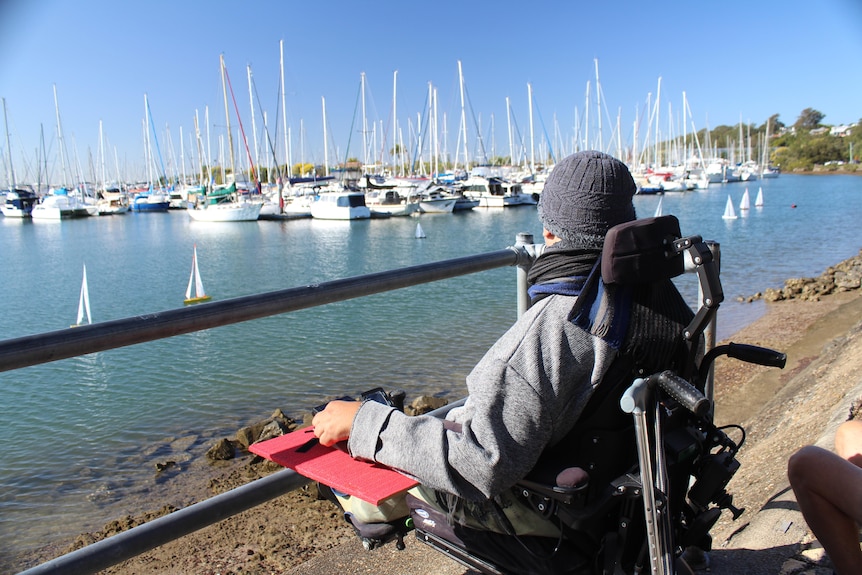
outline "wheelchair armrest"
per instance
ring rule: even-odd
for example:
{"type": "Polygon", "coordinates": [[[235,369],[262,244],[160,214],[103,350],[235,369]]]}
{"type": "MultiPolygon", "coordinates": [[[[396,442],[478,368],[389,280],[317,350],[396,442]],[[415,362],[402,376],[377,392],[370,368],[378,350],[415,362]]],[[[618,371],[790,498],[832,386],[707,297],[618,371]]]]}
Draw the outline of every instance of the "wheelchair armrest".
{"type": "Polygon", "coordinates": [[[529,498],[529,493],[523,493],[524,489],[535,494],[551,499],[565,505],[571,505],[576,502],[585,498],[588,490],[589,484],[588,480],[582,483],[574,486],[564,486],[533,480],[528,477],[520,480],[516,484],[516,488],[521,489],[523,495],[529,498]]]}

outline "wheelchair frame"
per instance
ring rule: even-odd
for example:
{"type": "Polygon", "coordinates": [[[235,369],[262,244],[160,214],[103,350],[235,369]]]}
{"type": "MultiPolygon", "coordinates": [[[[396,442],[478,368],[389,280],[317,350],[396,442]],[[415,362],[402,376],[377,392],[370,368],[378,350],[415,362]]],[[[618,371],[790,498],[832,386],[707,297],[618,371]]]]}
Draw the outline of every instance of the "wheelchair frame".
{"type": "MultiPolygon", "coordinates": [[[[735,520],[743,511],[733,506],[731,497],[724,489],[740,465],[734,457],[740,446],[713,425],[712,364],[716,357],[723,355],[762,365],[784,367],[786,355],[772,350],[733,343],[718,347],[707,337],[705,353],[698,366],[693,359],[684,376],[667,371],[635,379],[622,395],[619,408],[632,416],[637,453],[638,469],[611,482],[611,494],[572,513],[570,519],[574,525],[589,521],[611,507],[619,496],[642,499],[650,573],[657,575],[669,575],[692,571],[681,557],[684,547],[709,538],[708,532],[718,519],[722,509],[730,509],[735,520]],[[687,507],[691,511],[685,537],[677,533],[671,500],[681,495],[671,493],[662,422],[671,410],[685,410],[696,424],[703,462],[694,484],[686,489],[687,507]]],[[[699,288],[699,307],[681,335],[689,347],[689,355],[694,358],[702,335],[707,329],[714,335],[716,312],[724,297],[719,278],[718,244],[706,242],[699,236],[680,237],[678,220],[672,215],[627,222],[611,229],[606,238],[601,265],[603,282],[623,284],[654,281],[679,275],[685,271],[697,273],[699,288]]],[[[537,512],[548,517],[586,496],[579,489],[544,485],[525,479],[518,483],[518,487],[537,512]]],[[[490,575],[503,575],[501,568],[440,537],[417,528],[417,538],[471,568],[490,575]]],[[[603,573],[625,573],[618,557],[606,558],[603,573]]]]}

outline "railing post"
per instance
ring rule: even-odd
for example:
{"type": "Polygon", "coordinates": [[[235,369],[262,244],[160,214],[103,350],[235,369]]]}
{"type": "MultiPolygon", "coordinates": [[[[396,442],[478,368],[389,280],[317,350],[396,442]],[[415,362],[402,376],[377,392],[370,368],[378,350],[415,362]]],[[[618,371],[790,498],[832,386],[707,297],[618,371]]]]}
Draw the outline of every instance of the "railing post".
{"type": "Polygon", "coordinates": [[[527,280],[528,272],[536,258],[543,252],[544,245],[537,246],[533,243],[534,239],[532,234],[525,232],[517,233],[514,249],[518,252],[517,271],[517,316],[520,318],[530,306],[530,299],[527,291],[529,286],[527,280]]]}
{"type": "MultiPolygon", "coordinates": [[[[717,336],[717,314],[714,314],[711,320],[704,329],[704,336],[705,352],[709,351],[715,347],[717,336]]],[[[711,364],[708,374],[704,383],[704,395],[710,400],[711,406],[714,395],[714,368],[711,364]]],[[[720,274],[720,243],[713,241],[705,241],[706,244],[712,255],[717,272],[720,274]]],[[[698,301],[702,302],[704,297],[702,284],[699,282],[699,288],[698,301]]]]}

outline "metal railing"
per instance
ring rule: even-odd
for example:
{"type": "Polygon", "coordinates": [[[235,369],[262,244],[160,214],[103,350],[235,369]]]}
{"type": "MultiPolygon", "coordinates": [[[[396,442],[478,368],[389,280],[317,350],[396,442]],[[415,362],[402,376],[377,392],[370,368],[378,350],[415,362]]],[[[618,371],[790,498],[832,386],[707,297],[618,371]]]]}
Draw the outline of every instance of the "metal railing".
{"type": "MultiPolygon", "coordinates": [[[[528,308],[526,273],[544,246],[534,245],[531,233],[517,234],[515,246],[503,250],[294,288],[209,303],[193,307],[171,310],[13,339],[0,342],[0,371],[6,371],[260,318],[507,266],[517,266],[518,315],[528,308]]],[[[307,484],[310,480],[287,469],[177,511],[26,570],[21,575],[73,573],[79,574],[94,573],[232,516],[307,484]]]]}

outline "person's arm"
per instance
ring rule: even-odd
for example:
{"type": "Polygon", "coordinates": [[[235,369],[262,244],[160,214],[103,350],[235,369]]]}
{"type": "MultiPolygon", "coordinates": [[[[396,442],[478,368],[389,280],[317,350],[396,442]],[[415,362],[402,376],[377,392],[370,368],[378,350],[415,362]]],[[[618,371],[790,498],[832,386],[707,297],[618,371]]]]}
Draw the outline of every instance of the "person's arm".
{"type": "MultiPolygon", "coordinates": [[[[465,406],[453,410],[448,421],[431,416],[408,416],[380,404],[366,403],[356,413],[347,443],[351,456],[378,462],[400,470],[416,478],[427,486],[475,499],[493,496],[509,487],[531,469],[552,434],[554,410],[542,402],[533,387],[510,367],[498,360],[482,361],[482,385],[473,385],[465,406]]],[[[474,370],[470,377],[479,377],[474,370]]]]}

